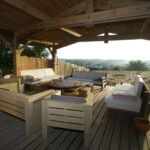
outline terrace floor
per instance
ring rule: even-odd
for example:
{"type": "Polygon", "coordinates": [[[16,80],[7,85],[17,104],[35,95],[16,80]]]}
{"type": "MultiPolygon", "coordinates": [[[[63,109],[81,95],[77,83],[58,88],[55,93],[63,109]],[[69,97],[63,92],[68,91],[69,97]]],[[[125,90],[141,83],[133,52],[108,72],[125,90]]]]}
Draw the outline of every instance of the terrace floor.
{"type": "MultiPolygon", "coordinates": [[[[92,139],[90,147],[90,150],[150,150],[150,132],[146,135],[138,132],[134,127],[131,120],[125,118],[120,115],[115,113],[110,115],[107,113],[103,99],[104,95],[111,92],[112,87],[108,87],[105,90],[97,95],[101,103],[99,106],[99,112],[95,121],[96,126],[97,125],[96,130],[92,139]]],[[[41,134],[42,133],[38,132],[31,137],[27,138],[25,135],[25,126],[24,121],[18,119],[10,115],[0,111],[0,150],[40,150],[42,146],[41,139],[41,134]]],[[[78,132],[76,131],[59,129],[55,128],[51,134],[49,131],[49,147],[45,150],[83,150],[83,132],[78,132]]]]}

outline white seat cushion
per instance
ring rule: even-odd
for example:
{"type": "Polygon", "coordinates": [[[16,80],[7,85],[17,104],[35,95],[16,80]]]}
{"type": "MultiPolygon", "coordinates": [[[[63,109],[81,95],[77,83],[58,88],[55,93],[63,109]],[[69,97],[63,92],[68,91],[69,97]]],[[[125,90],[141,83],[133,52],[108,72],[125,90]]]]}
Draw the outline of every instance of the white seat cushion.
{"type": "Polygon", "coordinates": [[[112,95],[109,95],[105,97],[105,102],[107,107],[110,108],[122,110],[134,112],[138,112],[136,113],[140,112],[142,103],[141,97],[140,99],[138,96],[136,100],[131,98],[130,100],[130,98],[116,97],[112,95]]]}

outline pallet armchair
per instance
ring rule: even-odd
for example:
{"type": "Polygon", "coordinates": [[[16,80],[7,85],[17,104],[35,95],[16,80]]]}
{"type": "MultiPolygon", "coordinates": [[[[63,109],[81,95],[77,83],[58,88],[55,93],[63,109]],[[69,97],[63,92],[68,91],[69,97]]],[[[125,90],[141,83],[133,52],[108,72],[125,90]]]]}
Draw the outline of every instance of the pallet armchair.
{"type": "Polygon", "coordinates": [[[0,89],[0,110],[12,115],[25,121],[26,133],[27,136],[31,135],[37,131],[39,129],[41,129],[41,119],[42,121],[41,114],[41,102],[45,97],[49,96],[56,91],[52,90],[45,91],[31,96],[29,96],[22,94],[4,90],[0,89]]]}
{"type": "Polygon", "coordinates": [[[89,147],[91,138],[92,120],[92,107],[93,105],[92,101],[93,95],[90,95],[87,99],[85,98],[73,97],[63,96],[63,99],[61,99],[61,95],[58,99],[53,96],[50,98],[46,99],[43,101],[42,102],[42,136],[43,146],[45,146],[46,147],[48,143],[47,142],[47,128],[48,126],[74,130],[83,131],[84,131],[84,147],[87,148],[89,147]]]}

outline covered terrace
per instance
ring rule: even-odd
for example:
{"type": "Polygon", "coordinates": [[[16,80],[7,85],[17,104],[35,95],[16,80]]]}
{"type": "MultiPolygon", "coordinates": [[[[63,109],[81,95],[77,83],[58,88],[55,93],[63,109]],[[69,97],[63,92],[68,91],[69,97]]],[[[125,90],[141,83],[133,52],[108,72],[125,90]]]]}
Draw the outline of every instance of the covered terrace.
{"type": "MultiPolygon", "coordinates": [[[[40,45],[46,45],[52,55],[52,66],[55,72],[56,71],[57,63],[57,51],[58,49],[77,42],[92,41],[104,41],[104,43],[108,43],[113,40],[124,40],[141,39],[150,40],[150,0],[60,0],[1,0],[0,3],[0,40],[12,51],[14,58],[14,74],[18,76],[18,65],[17,54],[20,44],[29,45],[39,44],[40,45]],[[104,34],[104,36],[99,36],[97,35],[104,34]],[[110,35],[109,33],[114,33],[114,35],[110,35]]],[[[107,86],[104,90],[94,95],[93,113],[95,117],[92,125],[93,129],[91,135],[90,150],[150,150],[150,133],[143,134],[136,130],[131,119],[124,116],[113,113],[111,115],[106,111],[106,107],[104,103],[104,98],[106,94],[110,94],[113,88],[114,87],[107,86]]],[[[21,120],[1,111],[0,112],[0,149],[5,150],[38,150],[43,148],[40,131],[29,137],[25,137],[25,123],[21,120]]],[[[79,150],[83,149],[83,133],[75,131],[56,128],[49,133],[48,146],[45,150],[47,149],[74,150],[79,150]]],[[[147,118],[150,112],[146,112],[147,118]]]]}

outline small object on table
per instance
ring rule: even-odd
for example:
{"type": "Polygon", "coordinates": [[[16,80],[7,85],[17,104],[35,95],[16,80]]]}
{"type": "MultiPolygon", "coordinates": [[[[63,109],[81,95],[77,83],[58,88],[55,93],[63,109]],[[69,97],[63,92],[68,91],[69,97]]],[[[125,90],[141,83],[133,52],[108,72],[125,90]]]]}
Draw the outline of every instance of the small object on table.
{"type": "Polygon", "coordinates": [[[80,97],[84,97],[84,98],[88,97],[88,96],[92,91],[92,87],[85,87],[87,86],[83,87],[77,91],[79,91],[79,93],[80,97]]]}

